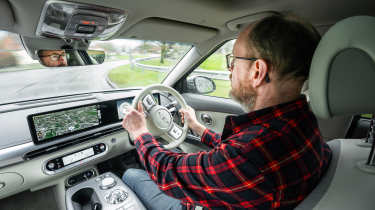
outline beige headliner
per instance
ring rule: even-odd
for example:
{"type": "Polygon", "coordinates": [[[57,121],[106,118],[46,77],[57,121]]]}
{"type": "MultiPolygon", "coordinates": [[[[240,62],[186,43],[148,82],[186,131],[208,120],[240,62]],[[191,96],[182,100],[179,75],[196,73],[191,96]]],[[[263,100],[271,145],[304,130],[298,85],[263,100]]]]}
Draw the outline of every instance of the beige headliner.
{"type": "MultiPolygon", "coordinates": [[[[232,36],[237,33],[230,31],[226,25],[230,21],[242,17],[266,11],[292,11],[298,15],[303,16],[317,26],[323,28],[332,24],[346,17],[357,15],[375,15],[375,2],[372,0],[313,0],[245,0],[161,0],[82,0],[77,2],[88,3],[123,9],[127,11],[129,15],[126,23],[116,37],[120,38],[131,38],[163,40],[172,41],[182,41],[197,44],[204,42],[216,35],[223,36],[232,36]],[[187,30],[180,30],[184,28],[192,29],[190,34],[187,30]],[[156,26],[150,28],[150,22],[156,26]]],[[[19,33],[25,36],[34,37],[41,11],[45,1],[43,0],[9,0],[10,6],[13,11],[13,16],[2,12],[2,18],[10,21],[14,18],[14,25],[9,27],[4,24],[4,21],[0,21],[0,29],[4,29],[19,33]]],[[[2,3],[0,5],[2,11],[7,10],[2,3]]],[[[7,0],[0,0],[0,2],[6,2],[7,0]]]]}

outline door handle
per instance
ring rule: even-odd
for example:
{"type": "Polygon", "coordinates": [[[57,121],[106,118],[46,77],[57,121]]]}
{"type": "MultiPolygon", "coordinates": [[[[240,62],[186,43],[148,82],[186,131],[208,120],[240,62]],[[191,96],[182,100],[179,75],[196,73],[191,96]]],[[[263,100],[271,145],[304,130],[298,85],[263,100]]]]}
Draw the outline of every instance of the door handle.
{"type": "Polygon", "coordinates": [[[204,113],[202,114],[201,115],[201,119],[204,124],[212,126],[213,124],[213,120],[211,116],[208,114],[204,113]]]}

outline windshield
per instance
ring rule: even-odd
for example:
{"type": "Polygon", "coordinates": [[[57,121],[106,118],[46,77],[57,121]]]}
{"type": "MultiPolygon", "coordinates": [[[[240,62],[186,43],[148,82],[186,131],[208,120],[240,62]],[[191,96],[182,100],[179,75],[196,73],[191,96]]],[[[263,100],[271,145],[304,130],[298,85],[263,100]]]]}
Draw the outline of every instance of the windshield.
{"type": "Polygon", "coordinates": [[[18,101],[73,94],[136,87],[143,87],[152,84],[161,83],[168,73],[174,66],[187,52],[192,46],[188,44],[140,40],[122,39],[107,41],[93,41],[90,45],[90,49],[97,50],[104,50],[106,53],[106,61],[100,65],[49,68],[40,65],[38,61],[31,58],[23,47],[18,35],[8,32],[0,31],[0,104],[18,101]]]}

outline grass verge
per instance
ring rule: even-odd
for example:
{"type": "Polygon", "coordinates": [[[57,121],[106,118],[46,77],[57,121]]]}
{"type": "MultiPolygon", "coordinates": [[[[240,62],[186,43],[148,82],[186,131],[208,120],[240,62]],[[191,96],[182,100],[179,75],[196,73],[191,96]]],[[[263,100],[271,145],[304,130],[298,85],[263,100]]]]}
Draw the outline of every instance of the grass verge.
{"type": "Polygon", "coordinates": [[[123,88],[138,86],[146,86],[152,84],[160,83],[163,79],[165,77],[166,73],[162,72],[158,72],[146,70],[136,67],[131,68],[130,64],[118,67],[111,70],[110,71],[108,76],[110,80],[118,86],[118,87],[123,88]]]}
{"type": "Polygon", "coordinates": [[[174,65],[175,61],[173,60],[166,59],[165,58],[164,63],[160,63],[160,59],[158,58],[154,58],[156,59],[144,60],[139,61],[139,63],[147,65],[160,66],[170,66],[174,65]]]}

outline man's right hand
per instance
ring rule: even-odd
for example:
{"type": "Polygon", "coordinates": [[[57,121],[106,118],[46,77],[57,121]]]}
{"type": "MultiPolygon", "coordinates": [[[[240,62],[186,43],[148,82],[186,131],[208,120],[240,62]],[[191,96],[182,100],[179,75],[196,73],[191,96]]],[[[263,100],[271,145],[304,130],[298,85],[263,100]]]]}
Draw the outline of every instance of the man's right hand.
{"type": "Polygon", "coordinates": [[[189,106],[188,105],[186,109],[181,108],[179,111],[181,115],[181,120],[184,124],[185,120],[188,124],[190,129],[194,132],[200,136],[202,136],[206,128],[201,124],[198,121],[195,114],[195,110],[191,107],[189,106]]]}

